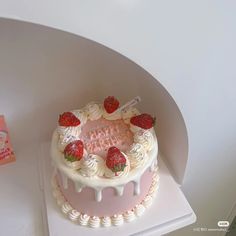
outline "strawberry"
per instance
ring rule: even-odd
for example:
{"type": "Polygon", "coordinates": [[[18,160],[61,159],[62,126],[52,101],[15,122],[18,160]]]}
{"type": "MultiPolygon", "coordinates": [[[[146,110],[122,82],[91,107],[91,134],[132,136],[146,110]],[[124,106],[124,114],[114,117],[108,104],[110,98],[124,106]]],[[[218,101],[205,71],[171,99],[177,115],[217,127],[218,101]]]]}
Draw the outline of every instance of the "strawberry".
{"type": "Polygon", "coordinates": [[[118,148],[113,146],[108,149],[108,151],[106,159],[106,164],[109,169],[111,169],[112,172],[115,172],[116,177],[117,176],[117,172],[124,171],[124,169],[126,166],[126,159],[125,157],[118,148]]]}
{"type": "Polygon", "coordinates": [[[67,145],[64,150],[64,155],[65,159],[71,162],[78,161],[83,157],[83,142],[80,140],[76,140],[72,142],[67,145]]]}
{"type": "Polygon", "coordinates": [[[107,113],[110,113],[108,114],[112,113],[118,109],[119,105],[119,101],[113,96],[107,96],[109,97],[105,98],[104,103],[104,107],[107,113]]]}
{"type": "Polygon", "coordinates": [[[130,123],[134,125],[144,129],[148,129],[152,128],[155,124],[155,117],[152,117],[151,115],[144,113],[133,117],[130,119],[130,123]]]}
{"type": "Polygon", "coordinates": [[[59,120],[58,121],[60,126],[68,127],[71,126],[78,126],[80,124],[80,120],[71,112],[65,112],[59,116],[59,120]]]}

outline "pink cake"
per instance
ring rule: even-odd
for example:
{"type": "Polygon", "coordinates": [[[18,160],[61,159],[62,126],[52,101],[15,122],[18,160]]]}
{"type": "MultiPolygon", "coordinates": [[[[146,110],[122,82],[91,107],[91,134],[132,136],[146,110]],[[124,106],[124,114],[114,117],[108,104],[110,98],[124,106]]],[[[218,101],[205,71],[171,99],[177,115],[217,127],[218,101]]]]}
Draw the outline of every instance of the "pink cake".
{"type": "Polygon", "coordinates": [[[158,148],[156,136],[153,127],[154,120],[149,114],[142,114],[133,106],[136,102],[134,100],[119,108],[119,101],[115,98],[110,96],[105,99],[103,104],[92,102],[88,104],[82,109],[63,113],[59,118],[59,125],[53,135],[51,149],[51,154],[55,170],[52,178],[53,194],[63,213],[71,220],[81,225],[94,228],[99,227],[119,226],[126,222],[131,222],[143,214],[146,209],[152,204],[158,187],[159,179],[157,171],[157,162],[158,148]]]}

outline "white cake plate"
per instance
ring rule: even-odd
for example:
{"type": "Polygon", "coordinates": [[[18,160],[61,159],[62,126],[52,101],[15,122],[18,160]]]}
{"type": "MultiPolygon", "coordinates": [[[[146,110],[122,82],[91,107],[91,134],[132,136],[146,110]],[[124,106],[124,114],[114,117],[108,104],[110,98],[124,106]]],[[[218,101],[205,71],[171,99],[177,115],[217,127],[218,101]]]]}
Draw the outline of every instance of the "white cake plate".
{"type": "Polygon", "coordinates": [[[99,236],[113,235],[111,236],[142,235],[154,235],[156,236],[165,234],[188,225],[196,221],[196,217],[194,213],[179,186],[174,180],[160,156],[159,157],[159,166],[160,184],[157,195],[151,207],[145,211],[144,215],[138,219],[130,223],[126,223],[123,225],[118,227],[102,228],[94,229],[81,226],[69,221],[61,212],[52,195],[51,186],[51,181],[52,170],[50,154],[49,155],[50,143],[46,143],[41,146],[40,161],[40,169],[41,177],[40,175],[41,187],[44,192],[45,214],[45,227],[48,228],[48,234],[51,236],[75,236],[79,235],[88,236],[94,235],[99,236]]]}

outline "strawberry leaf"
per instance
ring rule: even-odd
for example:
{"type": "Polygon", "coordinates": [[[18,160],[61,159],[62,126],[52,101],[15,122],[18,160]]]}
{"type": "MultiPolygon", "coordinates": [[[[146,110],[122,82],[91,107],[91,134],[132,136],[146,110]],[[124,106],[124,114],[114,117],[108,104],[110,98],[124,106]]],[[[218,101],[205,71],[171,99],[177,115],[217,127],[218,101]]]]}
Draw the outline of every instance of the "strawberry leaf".
{"type": "Polygon", "coordinates": [[[77,160],[77,158],[72,155],[66,155],[64,156],[67,161],[72,162],[78,161],[77,160]]]}

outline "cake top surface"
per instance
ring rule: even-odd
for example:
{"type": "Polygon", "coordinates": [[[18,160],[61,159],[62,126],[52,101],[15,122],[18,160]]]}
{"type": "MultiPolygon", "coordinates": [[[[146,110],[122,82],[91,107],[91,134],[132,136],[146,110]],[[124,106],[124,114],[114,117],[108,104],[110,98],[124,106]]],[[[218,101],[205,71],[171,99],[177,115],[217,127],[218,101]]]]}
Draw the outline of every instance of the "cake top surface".
{"type": "Polygon", "coordinates": [[[94,187],[95,188],[102,188],[111,186],[116,187],[123,185],[131,181],[138,182],[143,172],[149,167],[153,166],[156,160],[158,151],[157,141],[153,127],[155,119],[150,115],[145,113],[141,114],[133,105],[138,101],[137,97],[120,108],[119,102],[116,98],[109,96],[104,100],[103,104],[92,102],[88,103],[84,108],[69,112],[65,112],[59,116],[58,126],[54,133],[51,148],[51,153],[55,166],[62,171],[65,176],[75,181],[77,185],[94,187]]]}
{"type": "Polygon", "coordinates": [[[128,124],[125,123],[122,119],[114,120],[108,120],[104,118],[99,118],[98,120],[92,121],[91,120],[87,121],[81,129],[81,133],[79,137],[83,142],[85,148],[87,152],[103,157],[105,160],[107,153],[108,149],[113,146],[117,147],[120,151],[125,152],[129,149],[133,142],[133,134],[130,129],[128,124]]]}

